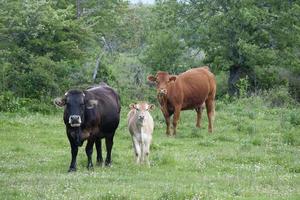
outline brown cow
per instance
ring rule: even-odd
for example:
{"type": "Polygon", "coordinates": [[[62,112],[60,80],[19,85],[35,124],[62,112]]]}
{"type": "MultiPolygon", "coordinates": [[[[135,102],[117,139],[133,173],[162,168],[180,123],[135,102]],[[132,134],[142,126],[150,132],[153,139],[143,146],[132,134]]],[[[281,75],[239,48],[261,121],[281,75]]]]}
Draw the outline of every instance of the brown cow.
{"type": "Polygon", "coordinates": [[[174,113],[173,122],[173,135],[176,135],[176,131],[177,123],[179,119],[181,110],[188,110],[195,109],[197,113],[197,122],[196,126],[200,128],[200,123],[202,111],[202,107],[203,103],[205,103],[207,111],[209,125],[208,126],[208,131],[212,133],[213,126],[213,122],[215,107],[214,103],[216,91],[216,83],[215,79],[214,74],[210,72],[209,68],[205,66],[205,67],[194,68],[187,71],[178,75],[169,75],[168,72],[163,72],[161,71],[157,72],[156,76],[148,75],[148,80],[156,83],[157,89],[157,97],[164,115],[167,127],[166,134],[170,136],[170,118],[174,113]]]}

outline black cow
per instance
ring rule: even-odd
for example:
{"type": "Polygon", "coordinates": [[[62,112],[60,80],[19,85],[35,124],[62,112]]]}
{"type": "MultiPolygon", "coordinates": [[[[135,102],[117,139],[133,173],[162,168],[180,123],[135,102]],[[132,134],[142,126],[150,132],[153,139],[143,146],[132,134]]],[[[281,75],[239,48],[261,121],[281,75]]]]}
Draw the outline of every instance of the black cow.
{"type": "Polygon", "coordinates": [[[101,147],[101,139],[105,138],[107,154],[105,162],[105,166],[109,166],[111,163],[111,153],[114,135],[119,123],[121,106],[120,105],[120,99],[118,94],[110,87],[104,83],[83,91],[79,90],[71,90],[65,93],[64,97],[55,99],[54,103],[59,106],[64,108],[64,121],[68,138],[70,143],[72,158],[71,163],[69,168],[69,172],[76,171],[76,158],[78,151],[78,146],[82,146],[84,140],[87,140],[86,151],[88,159],[87,169],[93,168],[92,159],[93,145],[96,144],[97,156],[97,164],[102,165],[103,161],[101,147]]]}

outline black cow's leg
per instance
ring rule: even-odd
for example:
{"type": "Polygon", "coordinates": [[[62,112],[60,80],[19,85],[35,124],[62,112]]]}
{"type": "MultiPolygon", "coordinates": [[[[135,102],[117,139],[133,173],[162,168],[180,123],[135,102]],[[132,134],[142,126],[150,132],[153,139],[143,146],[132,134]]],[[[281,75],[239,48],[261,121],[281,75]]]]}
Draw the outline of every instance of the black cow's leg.
{"type": "Polygon", "coordinates": [[[97,152],[97,164],[98,166],[102,166],[103,160],[102,154],[102,150],[101,139],[99,138],[98,137],[95,141],[96,148],[97,152]]]}
{"type": "Polygon", "coordinates": [[[107,154],[105,162],[105,166],[110,166],[111,164],[111,152],[113,144],[113,136],[109,137],[106,137],[105,139],[107,154]]]}
{"type": "Polygon", "coordinates": [[[93,147],[95,140],[93,138],[89,138],[91,139],[88,139],[86,147],[85,151],[86,149],[86,154],[88,158],[88,159],[87,169],[91,169],[93,168],[92,159],[93,147]]]}
{"type": "Polygon", "coordinates": [[[70,142],[71,147],[71,151],[72,157],[70,165],[68,172],[76,171],[76,159],[78,151],[78,146],[76,145],[75,144],[73,141],[69,140],[70,142]]]}

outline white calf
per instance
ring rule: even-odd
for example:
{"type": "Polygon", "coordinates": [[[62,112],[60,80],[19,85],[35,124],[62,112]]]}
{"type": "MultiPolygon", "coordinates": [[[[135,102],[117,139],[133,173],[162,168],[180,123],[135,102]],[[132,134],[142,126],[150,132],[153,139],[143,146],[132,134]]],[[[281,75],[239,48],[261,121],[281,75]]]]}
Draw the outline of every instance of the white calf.
{"type": "Polygon", "coordinates": [[[139,163],[145,162],[149,165],[149,161],[148,157],[150,150],[150,146],[152,139],[152,135],[154,127],[154,124],[153,119],[149,112],[150,111],[154,109],[154,105],[153,104],[149,104],[145,102],[141,102],[141,103],[134,104],[130,104],[130,109],[131,109],[127,116],[128,118],[128,125],[129,131],[132,137],[133,144],[134,150],[136,157],[136,162],[139,163]]]}

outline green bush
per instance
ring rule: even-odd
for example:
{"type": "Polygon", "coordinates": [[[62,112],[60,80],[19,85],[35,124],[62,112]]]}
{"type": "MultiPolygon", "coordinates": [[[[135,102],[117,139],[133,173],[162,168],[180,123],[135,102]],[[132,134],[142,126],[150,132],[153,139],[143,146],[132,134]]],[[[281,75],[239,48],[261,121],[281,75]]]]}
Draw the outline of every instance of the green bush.
{"type": "Polygon", "coordinates": [[[217,88],[217,92],[216,97],[219,99],[223,97],[227,94],[228,90],[228,73],[223,71],[219,72],[221,73],[216,74],[216,78],[217,88]]]}
{"type": "Polygon", "coordinates": [[[55,108],[52,104],[52,100],[48,98],[43,99],[41,100],[37,99],[21,98],[17,97],[11,92],[6,92],[0,95],[0,111],[3,112],[37,112],[45,114],[48,114],[56,112],[55,108]]]}
{"type": "Polygon", "coordinates": [[[266,92],[263,92],[262,95],[265,100],[270,107],[284,107],[292,105],[295,105],[296,103],[295,101],[289,93],[289,90],[287,86],[279,86],[281,87],[274,88],[266,92]]]}
{"type": "Polygon", "coordinates": [[[0,111],[3,112],[14,112],[19,111],[22,106],[21,105],[22,103],[20,99],[14,96],[12,92],[6,92],[0,95],[0,111]]]}
{"type": "Polygon", "coordinates": [[[300,112],[298,111],[294,111],[296,112],[292,112],[290,115],[290,122],[292,125],[296,125],[296,126],[300,125],[300,112]]]}

